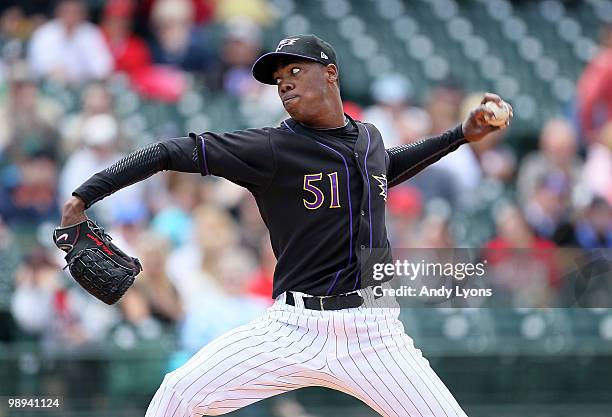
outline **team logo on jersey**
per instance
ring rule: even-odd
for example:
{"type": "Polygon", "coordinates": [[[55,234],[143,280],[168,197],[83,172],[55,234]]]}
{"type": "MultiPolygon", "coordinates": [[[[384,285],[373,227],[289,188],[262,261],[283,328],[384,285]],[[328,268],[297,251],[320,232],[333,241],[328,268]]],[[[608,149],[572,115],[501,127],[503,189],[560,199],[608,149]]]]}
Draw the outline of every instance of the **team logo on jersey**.
{"type": "Polygon", "coordinates": [[[285,46],[292,45],[300,38],[287,38],[280,41],[276,49],[276,51],[282,50],[281,49],[285,46]]]}
{"type": "Polygon", "coordinates": [[[380,176],[374,175],[372,174],[373,178],[377,180],[378,181],[378,185],[381,191],[380,191],[379,195],[381,195],[386,203],[387,199],[387,181],[386,174],[381,174],[380,176]]]}

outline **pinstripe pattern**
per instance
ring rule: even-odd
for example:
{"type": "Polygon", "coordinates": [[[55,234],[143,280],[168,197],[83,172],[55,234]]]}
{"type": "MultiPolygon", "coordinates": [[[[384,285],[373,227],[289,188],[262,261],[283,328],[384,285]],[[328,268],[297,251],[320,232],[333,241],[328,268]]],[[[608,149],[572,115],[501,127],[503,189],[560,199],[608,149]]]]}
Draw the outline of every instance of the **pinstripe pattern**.
{"type": "Polygon", "coordinates": [[[384,417],[467,417],[453,397],[406,334],[402,324],[398,319],[399,308],[375,308],[377,302],[369,290],[365,290],[366,307],[330,312],[320,312],[286,305],[282,294],[265,315],[220,337],[203,348],[183,366],[167,375],[152,400],[145,417],[191,417],[222,415],[269,397],[307,386],[320,386],[340,391],[358,398],[384,417]]]}
{"type": "MultiPolygon", "coordinates": [[[[336,354],[331,362],[330,367],[334,373],[342,380],[349,384],[349,392],[359,392],[366,399],[366,403],[376,410],[380,413],[385,409],[391,410],[391,406],[385,398],[379,391],[377,385],[381,382],[377,381],[372,384],[369,379],[363,373],[362,368],[358,366],[353,357],[353,356],[345,354],[344,357],[338,354],[338,346],[342,346],[341,335],[339,336],[340,326],[337,334],[335,328],[336,317],[332,314],[332,321],[334,324],[334,337],[336,340],[336,354]],[[353,373],[357,376],[353,377],[346,369],[345,364],[350,367],[352,362],[353,367],[353,373]],[[350,362],[345,360],[346,356],[350,359],[350,362]],[[363,385],[367,385],[364,390],[363,385]],[[378,401],[375,399],[372,397],[377,397],[378,401]]],[[[399,414],[392,412],[391,416],[399,416],[399,414]]],[[[346,341],[347,353],[348,351],[348,338],[346,341]]],[[[343,327],[343,320],[338,320],[343,327]]],[[[363,353],[360,346],[359,351],[363,353]]]]}

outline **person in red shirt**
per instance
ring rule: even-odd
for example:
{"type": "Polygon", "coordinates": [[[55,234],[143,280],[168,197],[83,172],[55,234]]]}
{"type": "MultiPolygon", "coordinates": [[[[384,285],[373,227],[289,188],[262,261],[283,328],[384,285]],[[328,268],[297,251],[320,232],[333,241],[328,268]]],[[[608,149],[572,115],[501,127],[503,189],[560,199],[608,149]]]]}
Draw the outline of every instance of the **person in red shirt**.
{"type": "Polygon", "coordinates": [[[259,297],[272,305],[271,298],[273,287],[273,277],[276,260],[270,244],[270,239],[267,233],[261,237],[261,248],[259,268],[251,275],[247,281],[247,293],[253,296],[259,297]]]}
{"type": "MultiPolygon", "coordinates": [[[[194,23],[199,26],[203,26],[211,22],[215,18],[216,0],[190,0],[194,11],[194,23]]],[[[156,0],[141,0],[138,5],[138,14],[144,16],[148,20],[155,6],[156,0]]]]}
{"type": "Polygon", "coordinates": [[[594,139],[596,134],[600,128],[604,126],[607,122],[612,120],[612,24],[608,24],[603,31],[603,37],[602,47],[600,51],[591,61],[588,65],[578,81],[577,92],[579,111],[579,120],[583,132],[591,143],[594,139]]]}
{"type": "Polygon", "coordinates": [[[105,39],[113,56],[115,65],[115,71],[120,72],[124,72],[131,76],[144,68],[150,67],[151,63],[151,55],[147,44],[137,36],[132,33],[131,20],[134,10],[134,3],[130,0],[111,0],[105,6],[101,25],[105,39]]]}
{"type": "Polygon", "coordinates": [[[493,272],[496,284],[511,289],[516,292],[534,285],[551,289],[558,287],[560,277],[556,258],[558,254],[555,243],[536,235],[526,222],[520,210],[515,206],[510,204],[497,210],[496,219],[497,235],[484,246],[484,256],[493,272]]]}

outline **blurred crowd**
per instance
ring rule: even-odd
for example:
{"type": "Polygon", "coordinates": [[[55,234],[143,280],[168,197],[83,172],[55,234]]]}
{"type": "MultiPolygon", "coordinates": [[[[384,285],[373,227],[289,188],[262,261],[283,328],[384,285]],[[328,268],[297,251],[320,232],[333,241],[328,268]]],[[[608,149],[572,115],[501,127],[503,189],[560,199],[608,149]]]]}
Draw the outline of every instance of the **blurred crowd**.
{"type": "MultiPolygon", "coordinates": [[[[271,302],[272,276],[275,262],[267,233],[251,194],[225,180],[175,173],[162,173],[97,203],[87,214],[101,222],[123,250],[140,258],[144,269],[118,306],[110,308],[87,295],[61,269],[65,261],[50,241],[51,229],[59,223],[61,204],[81,182],[143,144],[117,116],[117,86],[134,91],[141,99],[175,104],[194,87],[258,107],[262,124],[276,124],[285,117],[274,87],[264,86],[251,79],[250,66],[264,48],[264,34],[275,12],[266,1],[162,0],[112,0],[96,6],[77,0],[21,2],[2,8],[0,19],[0,300],[0,327],[16,329],[0,332],[3,341],[36,340],[49,349],[83,347],[109,341],[125,347],[174,332],[182,350],[189,355],[220,334],[259,315],[271,302]],[[52,93],[66,89],[80,92],[80,104],[67,106],[52,93]]],[[[512,129],[497,132],[482,142],[466,145],[407,182],[390,190],[388,200],[388,228],[392,248],[445,248],[462,247],[547,249],[559,247],[612,249],[612,30],[604,31],[600,51],[579,80],[575,101],[578,114],[562,114],[543,123],[526,150],[512,146],[512,129]]],[[[483,93],[465,91],[452,82],[437,84],[422,101],[414,97],[410,73],[381,74],[372,84],[369,103],[345,103],[348,114],[378,126],[388,147],[410,143],[456,126],[479,102],[483,93]]],[[[545,266],[543,274],[554,292],[560,278],[545,266]]]]}

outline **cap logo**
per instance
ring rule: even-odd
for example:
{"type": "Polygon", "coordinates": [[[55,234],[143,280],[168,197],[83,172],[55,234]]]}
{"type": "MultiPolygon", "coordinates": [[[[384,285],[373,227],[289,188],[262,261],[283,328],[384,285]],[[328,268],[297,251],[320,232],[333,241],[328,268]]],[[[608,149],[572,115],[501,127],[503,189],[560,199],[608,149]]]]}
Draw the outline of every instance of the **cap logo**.
{"type": "Polygon", "coordinates": [[[322,50],[320,54],[321,58],[328,59],[329,59],[327,55],[326,55],[322,50]]]}
{"type": "Polygon", "coordinates": [[[276,49],[276,51],[282,50],[281,49],[285,46],[292,45],[300,38],[288,38],[280,41],[276,49]]]}

